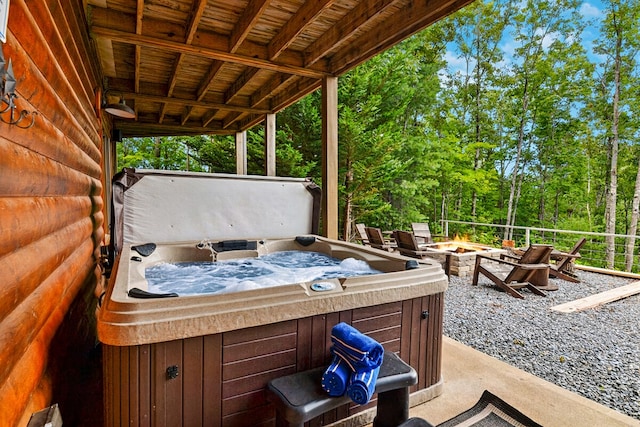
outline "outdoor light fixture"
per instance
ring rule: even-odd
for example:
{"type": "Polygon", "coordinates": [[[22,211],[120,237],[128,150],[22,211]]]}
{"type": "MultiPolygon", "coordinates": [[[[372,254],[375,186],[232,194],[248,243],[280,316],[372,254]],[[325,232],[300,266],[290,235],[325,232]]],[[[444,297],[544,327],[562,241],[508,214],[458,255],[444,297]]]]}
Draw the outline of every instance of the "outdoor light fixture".
{"type": "MultiPolygon", "coordinates": [[[[135,118],[135,111],[130,107],[126,105],[123,95],[120,95],[120,99],[118,103],[114,103],[106,104],[106,101],[103,105],[103,110],[108,113],[117,117],[122,118],[128,119],[135,118]]],[[[105,93],[105,100],[106,98],[106,91],[105,93]]]]}
{"type": "Polygon", "coordinates": [[[0,121],[10,125],[14,125],[25,129],[34,125],[36,112],[30,112],[22,109],[16,118],[16,105],[14,101],[18,97],[15,92],[16,88],[16,81],[13,70],[12,62],[10,59],[5,70],[5,61],[2,49],[0,49],[0,121]],[[31,123],[27,124],[21,123],[28,114],[32,116],[31,123]],[[7,120],[3,115],[9,111],[9,117],[7,120]]]}

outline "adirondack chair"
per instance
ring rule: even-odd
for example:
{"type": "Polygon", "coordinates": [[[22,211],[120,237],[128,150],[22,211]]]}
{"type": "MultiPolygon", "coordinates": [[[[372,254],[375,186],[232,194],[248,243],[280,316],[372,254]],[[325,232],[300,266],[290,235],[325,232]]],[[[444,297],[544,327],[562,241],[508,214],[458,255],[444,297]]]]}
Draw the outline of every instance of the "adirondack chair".
{"type": "MultiPolygon", "coordinates": [[[[394,239],[397,245],[397,249],[400,254],[414,258],[423,259],[427,257],[427,251],[418,244],[417,239],[414,233],[399,230],[395,230],[393,233],[394,239]]],[[[444,260],[439,260],[446,274],[449,275],[449,265],[450,255],[446,254],[444,256],[444,260]]],[[[437,255],[434,259],[438,257],[437,255]]]]}
{"type": "Polygon", "coordinates": [[[578,283],[581,281],[569,271],[572,259],[580,258],[579,250],[586,242],[586,238],[580,238],[569,252],[557,252],[555,251],[551,253],[551,258],[556,262],[550,264],[549,276],[569,281],[574,283],[578,283]]]}
{"type": "Polygon", "coordinates": [[[362,223],[356,223],[355,225],[357,233],[356,240],[358,240],[364,245],[369,245],[369,241],[368,237],[366,233],[366,225],[362,223]]]}
{"type": "Polygon", "coordinates": [[[413,234],[418,245],[421,245],[434,243],[428,223],[412,223],[412,228],[413,234]]]}
{"type": "Polygon", "coordinates": [[[496,259],[477,254],[472,284],[477,286],[478,282],[479,274],[483,274],[499,288],[516,298],[524,298],[524,295],[517,290],[525,287],[537,295],[546,296],[544,292],[538,288],[537,284],[532,283],[534,276],[548,278],[549,266],[548,262],[550,254],[554,247],[550,245],[531,245],[518,260],[496,259]],[[542,271],[544,273],[536,274],[542,271]]]}
{"type": "Polygon", "coordinates": [[[422,246],[434,243],[434,237],[438,238],[439,241],[444,241],[448,240],[448,237],[443,235],[432,235],[430,228],[428,223],[412,223],[412,230],[417,242],[419,246],[422,246]]]}
{"type": "Polygon", "coordinates": [[[392,233],[396,243],[398,251],[403,255],[404,255],[416,258],[424,258],[427,252],[421,249],[417,241],[417,237],[413,233],[399,230],[396,230],[392,233]]]}
{"type": "Polygon", "coordinates": [[[372,227],[366,227],[365,230],[369,241],[369,245],[375,248],[391,252],[393,251],[393,246],[394,246],[391,242],[385,241],[382,231],[378,228],[372,227]]]}

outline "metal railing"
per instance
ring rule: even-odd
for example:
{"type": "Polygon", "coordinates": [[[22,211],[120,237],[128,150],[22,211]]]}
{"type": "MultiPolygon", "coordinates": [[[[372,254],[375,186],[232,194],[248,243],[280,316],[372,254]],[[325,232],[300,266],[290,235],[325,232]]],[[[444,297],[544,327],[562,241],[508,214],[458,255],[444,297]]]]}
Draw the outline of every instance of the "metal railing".
{"type": "Polygon", "coordinates": [[[640,272],[640,261],[637,256],[637,246],[640,242],[640,236],[557,229],[521,226],[508,226],[500,224],[493,224],[448,220],[441,220],[443,234],[450,237],[459,236],[475,242],[488,244],[499,247],[503,242],[504,228],[512,229],[512,239],[516,247],[526,247],[532,244],[551,244],[559,250],[570,250],[580,238],[584,237],[588,239],[580,251],[581,257],[576,263],[601,268],[606,268],[606,244],[605,240],[607,236],[613,236],[615,241],[614,270],[627,271],[625,258],[627,238],[634,237],[637,241],[634,245],[633,265],[630,272],[640,272]]]}

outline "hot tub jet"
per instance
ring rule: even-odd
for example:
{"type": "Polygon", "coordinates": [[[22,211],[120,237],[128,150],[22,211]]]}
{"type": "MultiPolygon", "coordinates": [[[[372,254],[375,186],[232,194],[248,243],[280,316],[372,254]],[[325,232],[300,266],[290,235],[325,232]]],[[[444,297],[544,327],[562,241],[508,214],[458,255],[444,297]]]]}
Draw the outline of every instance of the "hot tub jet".
{"type": "Polygon", "coordinates": [[[218,252],[214,249],[212,242],[208,239],[203,239],[195,246],[199,249],[203,249],[201,250],[208,249],[211,253],[212,261],[215,262],[217,261],[217,256],[218,252]]]}

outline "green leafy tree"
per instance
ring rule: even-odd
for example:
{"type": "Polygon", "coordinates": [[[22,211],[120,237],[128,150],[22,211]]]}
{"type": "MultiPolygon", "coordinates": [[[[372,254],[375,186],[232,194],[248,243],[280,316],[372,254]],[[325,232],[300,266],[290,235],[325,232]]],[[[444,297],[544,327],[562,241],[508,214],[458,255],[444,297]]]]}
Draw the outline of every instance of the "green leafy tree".
{"type": "Polygon", "coordinates": [[[609,155],[609,168],[605,215],[605,232],[610,234],[606,237],[606,262],[608,268],[613,268],[615,252],[615,237],[617,218],[618,167],[619,145],[627,130],[621,127],[624,123],[621,118],[627,108],[637,105],[637,96],[628,90],[633,88],[637,89],[637,64],[636,57],[638,50],[638,22],[640,18],[640,6],[634,1],[627,2],[616,0],[605,1],[607,14],[602,25],[602,36],[596,45],[596,51],[607,59],[601,64],[600,84],[596,93],[597,103],[601,108],[597,116],[601,125],[600,129],[605,139],[609,155]]]}

